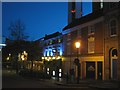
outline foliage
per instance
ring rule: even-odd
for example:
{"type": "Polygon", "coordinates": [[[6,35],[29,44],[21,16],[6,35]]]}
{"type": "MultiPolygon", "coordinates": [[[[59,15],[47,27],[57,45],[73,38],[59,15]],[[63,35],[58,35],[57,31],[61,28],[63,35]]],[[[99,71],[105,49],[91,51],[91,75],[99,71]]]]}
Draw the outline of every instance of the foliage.
{"type": "Polygon", "coordinates": [[[25,40],[29,37],[26,35],[25,34],[25,25],[19,20],[15,21],[17,22],[11,23],[10,24],[10,25],[8,29],[10,32],[10,37],[9,38],[13,40],[25,40]]]}

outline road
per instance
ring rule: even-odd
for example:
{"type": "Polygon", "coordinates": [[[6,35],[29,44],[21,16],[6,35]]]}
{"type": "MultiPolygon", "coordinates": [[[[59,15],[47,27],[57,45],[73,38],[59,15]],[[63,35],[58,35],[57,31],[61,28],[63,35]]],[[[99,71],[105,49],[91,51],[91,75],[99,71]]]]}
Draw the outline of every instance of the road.
{"type": "MultiPolygon", "coordinates": [[[[78,88],[80,90],[90,90],[90,88],[86,87],[79,87],[67,86],[59,85],[55,84],[55,81],[53,80],[42,80],[38,79],[24,78],[15,74],[15,72],[11,72],[8,70],[3,70],[2,79],[2,86],[3,90],[5,88],[78,88]]],[[[93,90],[92,88],[91,90],[93,90]]]]}

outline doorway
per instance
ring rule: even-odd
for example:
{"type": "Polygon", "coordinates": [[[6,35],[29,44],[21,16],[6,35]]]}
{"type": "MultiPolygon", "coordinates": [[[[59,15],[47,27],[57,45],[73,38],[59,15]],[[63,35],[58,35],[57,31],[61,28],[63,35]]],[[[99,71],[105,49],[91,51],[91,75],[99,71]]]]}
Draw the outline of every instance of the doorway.
{"type": "Polygon", "coordinates": [[[95,79],[95,62],[86,62],[86,78],[89,79],[95,79]]]}

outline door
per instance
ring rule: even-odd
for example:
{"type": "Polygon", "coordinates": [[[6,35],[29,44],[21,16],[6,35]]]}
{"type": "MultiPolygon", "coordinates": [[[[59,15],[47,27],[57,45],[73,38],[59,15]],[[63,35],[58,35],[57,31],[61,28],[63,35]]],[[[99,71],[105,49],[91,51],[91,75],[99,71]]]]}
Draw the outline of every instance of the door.
{"type": "Polygon", "coordinates": [[[117,79],[117,59],[113,59],[112,62],[112,79],[117,79]]]}
{"type": "Polygon", "coordinates": [[[89,79],[95,79],[95,62],[86,62],[86,78],[89,79]]]}
{"type": "Polygon", "coordinates": [[[97,70],[98,80],[102,80],[102,62],[98,62],[98,63],[97,67],[98,65],[97,70]]]}

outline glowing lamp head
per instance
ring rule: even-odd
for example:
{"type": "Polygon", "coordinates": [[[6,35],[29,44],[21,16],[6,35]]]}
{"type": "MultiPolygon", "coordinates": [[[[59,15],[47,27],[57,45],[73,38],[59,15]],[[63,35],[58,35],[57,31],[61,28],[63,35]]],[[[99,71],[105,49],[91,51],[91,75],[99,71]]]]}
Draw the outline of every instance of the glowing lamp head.
{"type": "Polygon", "coordinates": [[[76,42],[75,44],[76,48],[80,48],[80,42],[76,42]]]}

